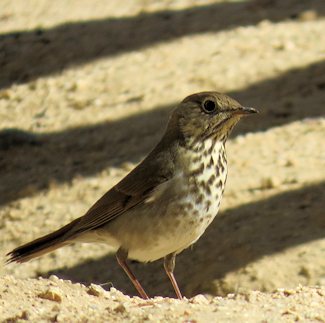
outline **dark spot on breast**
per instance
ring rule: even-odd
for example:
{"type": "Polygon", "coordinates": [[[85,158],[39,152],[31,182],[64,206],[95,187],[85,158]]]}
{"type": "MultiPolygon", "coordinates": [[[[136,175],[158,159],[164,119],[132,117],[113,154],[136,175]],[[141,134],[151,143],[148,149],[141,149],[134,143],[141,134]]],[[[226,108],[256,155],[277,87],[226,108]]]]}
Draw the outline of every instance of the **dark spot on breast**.
{"type": "Polygon", "coordinates": [[[187,210],[193,210],[194,208],[193,204],[189,202],[187,203],[186,203],[184,208],[187,210]]]}
{"type": "Polygon", "coordinates": [[[210,185],[206,184],[204,185],[204,189],[207,194],[207,195],[211,195],[211,190],[210,185]]]}
{"type": "Polygon", "coordinates": [[[221,179],[220,179],[217,184],[218,189],[219,188],[222,188],[223,187],[223,183],[221,179]]]}
{"type": "Polygon", "coordinates": [[[209,201],[207,201],[206,204],[206,211],[208,212],[211,206],[211,202],[209,201]]]}
{"type": "Polygon", "coordinates": [[[210,187],[207,182],[206,182],[202,180],[202,182],[201,180],[199,184],[200,188],[201,188],[207,193],[205,194],[211,195],[211,191],[210,187]]]}
{"type": "Polygon", "coordinates": [[[190,172],[190,176],[195,176],[199,175],[203,173],[205,167],[203,161],[198,168],[190,172]]]}
{"type": "Polygon", "coordinates": [[[190,194],[195,195],[198,193],[198,189],[197,186],[191,186],[190,189],[190,194]]]}
{"type": "Polygon", "coordinates": [[[213,140],[213,141],[210,148],[208,149],[208,153],[211,154],[212,154],[213,151],[215,147],[216,141],[217,140],[213,140]]]}
{"type": "Polygon", "coordinates": [[[216,176],[219,177],[220,175],[220,169],[219,165],[220,164],[216,165],[215,169],[216,167],[216,176]]]}
{"type": "Polygon", "coordinates": [[[193,157],[192,161],[194,164],[200,161],[201,161],[202,158],[201,155],[195,155],[197,156],[193,157]]]}
{"type": "Polygon", "coordinates": [[[195,202],[197,203],[195,204],[201,204],[202,203],[204,198],[203,194],[199,194],[198,197],[197,197],[195,202]]]}
{"type": "Polygon", "coordinates": [[[193,145],[195,146],[191,147],[191,150],[197,153],[202,152],[204,150],[204,146],[203,143],[198,144],[200,145],[193,145]]]}
{"type": "Polygon", "coordinates": [[[210,155],[208,151],[209,150],[204,150],[203,155],[204,157],[208,157],[206,156],[210,155]]]}
{"type": "Polygon", "coordinates": [[[208,164],[207,165],[208,169],[209,168],[213,167],[214,163],[213,157],[211,156],[208,164]]]}
{"type": "Polygon", "coordinates": [[[214,182],[216,178],[215,174],[212,174],[209,179],[207,183],[208,185],[212,185],[214,182]]]}

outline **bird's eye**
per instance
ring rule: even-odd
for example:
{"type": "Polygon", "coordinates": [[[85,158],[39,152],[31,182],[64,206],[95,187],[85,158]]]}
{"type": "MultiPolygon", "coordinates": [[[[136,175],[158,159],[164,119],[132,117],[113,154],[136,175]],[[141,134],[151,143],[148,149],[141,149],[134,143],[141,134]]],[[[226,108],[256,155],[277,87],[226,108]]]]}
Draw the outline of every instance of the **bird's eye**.
{"type": "Polygon", "coordinates": [[[216,112],[217,111],[217,107],[216,102],[212,101],[214,100],[207,99],[209,100],[204,101],[202,107],[205,113],[212,114],[216,112]]]}

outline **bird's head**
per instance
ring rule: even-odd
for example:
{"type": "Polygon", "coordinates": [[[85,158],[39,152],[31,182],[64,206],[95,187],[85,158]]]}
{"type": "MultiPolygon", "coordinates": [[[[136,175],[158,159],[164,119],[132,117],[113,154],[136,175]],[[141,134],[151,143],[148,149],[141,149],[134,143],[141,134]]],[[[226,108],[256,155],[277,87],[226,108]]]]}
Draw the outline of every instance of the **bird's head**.
{"type": "Polygon", "coordinates": [[[216,140],[225,141],[235,125],[241,118],[241,117],[257,113],[256,109],[244,107],[235,100],[224,94],[216,92],[201,92],[186,97],[174,110],[170,120],[170,127],[177,127],[180,134],[187,140],[199,141],[211,138],[211,139],[216,140]]]}

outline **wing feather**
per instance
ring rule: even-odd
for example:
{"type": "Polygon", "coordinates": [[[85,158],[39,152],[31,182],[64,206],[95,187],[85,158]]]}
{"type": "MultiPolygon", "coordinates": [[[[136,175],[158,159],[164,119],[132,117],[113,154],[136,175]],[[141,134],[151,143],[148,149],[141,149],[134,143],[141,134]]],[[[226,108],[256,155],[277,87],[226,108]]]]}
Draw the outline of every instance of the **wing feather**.
{"type": "Polygon", "coordinates": [[[174,173],[174,162],[172,157],[170,151],[164,151],[158,154],[153,151],[147,158],[132,171],[128,175],[112,188],[97,201],[80,220],[73,229],[71,233],[72,235],[95,229],[108,223],[128,210],[145,201],[159,185],[171,179],[174,173]]]}

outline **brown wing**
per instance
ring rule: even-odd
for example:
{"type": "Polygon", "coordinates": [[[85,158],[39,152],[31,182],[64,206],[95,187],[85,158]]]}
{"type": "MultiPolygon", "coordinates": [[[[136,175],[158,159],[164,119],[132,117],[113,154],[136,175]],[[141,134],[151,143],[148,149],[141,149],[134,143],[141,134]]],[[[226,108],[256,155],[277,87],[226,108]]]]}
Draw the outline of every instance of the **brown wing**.
{"type": "Polygon", "coordinates": [[[122,180],[99,199],[80,220],[75,226],[71,233],[76,234],[98,228],[99,227],[107,223],[131,208],[145,201],[156,188],[161,184],[169,180],[174,175],[174,162],[170,152],[169,151],[165,151],[158,154],[153,151],[147,158],[122,180]]]}

